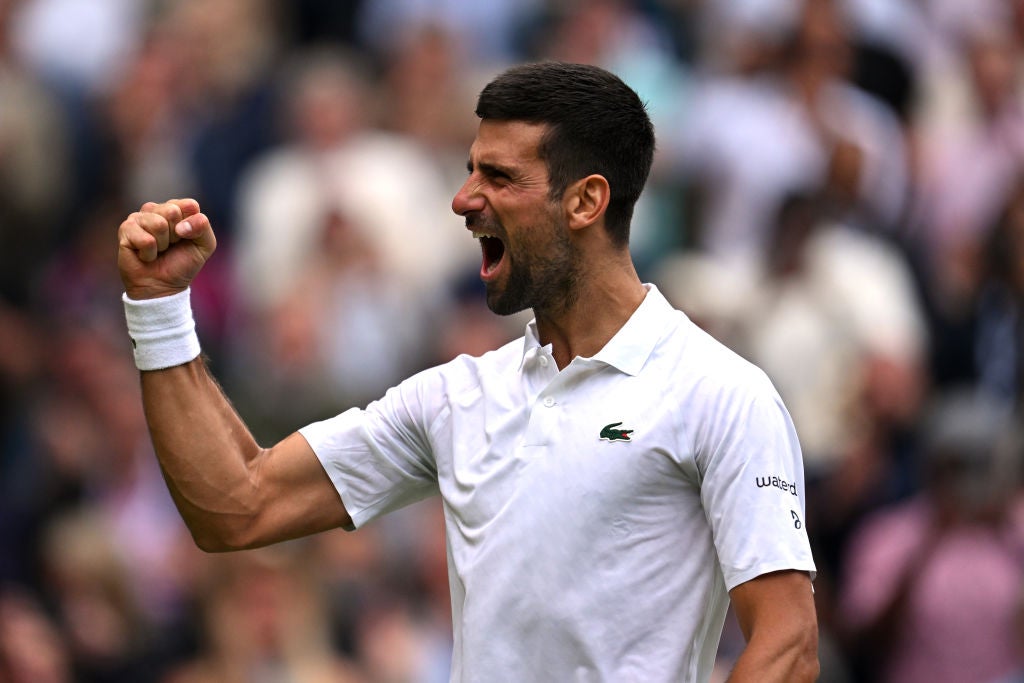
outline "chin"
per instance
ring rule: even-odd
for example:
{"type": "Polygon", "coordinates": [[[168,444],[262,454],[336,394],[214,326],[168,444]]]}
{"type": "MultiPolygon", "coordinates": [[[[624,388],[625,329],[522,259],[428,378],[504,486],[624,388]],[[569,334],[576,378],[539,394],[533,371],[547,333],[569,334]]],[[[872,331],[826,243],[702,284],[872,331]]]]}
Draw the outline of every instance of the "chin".
{"type": "Polygon", "coordinates": [[[486,302],[489,309],[495,314],[505,316],[514,315],[530,307],[526,304],[505,296],[505,292],[497,291],[488,286],[487,291],[486,302]]]}

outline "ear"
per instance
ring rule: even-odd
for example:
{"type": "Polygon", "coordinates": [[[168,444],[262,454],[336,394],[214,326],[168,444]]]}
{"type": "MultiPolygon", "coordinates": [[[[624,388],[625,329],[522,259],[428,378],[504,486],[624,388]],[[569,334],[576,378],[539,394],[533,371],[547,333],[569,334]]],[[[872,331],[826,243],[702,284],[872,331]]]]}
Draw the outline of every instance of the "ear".
{"type": "Polygon", "coordinates": [[[610,199],[610,185],[604,176],[597,174],[592,174],[575,182],[567,189],[563,199],[570,229],[578,229],[590,226],[603,218],[610,199]]]}

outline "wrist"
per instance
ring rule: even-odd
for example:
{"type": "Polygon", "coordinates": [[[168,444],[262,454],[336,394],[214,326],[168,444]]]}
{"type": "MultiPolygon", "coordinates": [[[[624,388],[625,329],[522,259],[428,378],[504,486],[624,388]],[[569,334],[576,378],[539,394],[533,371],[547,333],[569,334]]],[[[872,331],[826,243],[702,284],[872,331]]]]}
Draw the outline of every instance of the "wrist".
{"type": "Polygon", "coordinates": [[[129,286],[126,283],[124,293],[128,299],[137,302],[169,297],[181,293],[190,289],[187,285],[180,287],[156,286],[139,285],[129,286]]]}
{"type": "Polygon", "coordinates": [[[129,334],[132,342],[136,366],[141,370],[157,370],[187,363],[197,357],[201,351],[190,304],[190,288],[178,292],[152,298],[137,299],[126,292],[122,297],[129,334]]]}

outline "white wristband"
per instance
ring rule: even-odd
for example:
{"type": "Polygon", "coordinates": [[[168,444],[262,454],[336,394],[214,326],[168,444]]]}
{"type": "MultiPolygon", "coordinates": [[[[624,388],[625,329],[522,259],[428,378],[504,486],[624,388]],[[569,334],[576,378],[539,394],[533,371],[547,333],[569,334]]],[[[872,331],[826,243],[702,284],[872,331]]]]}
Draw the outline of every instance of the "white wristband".
{"type": "Polygon", "coordinates": [[[201,351],[190,304],[190,288],[171,296],[142,300],[133,300],[125,293],[122,297],[129,334],[134,348],[135,364],[139,370],[158,370],[186,363],[197,357],[201,351]]]}

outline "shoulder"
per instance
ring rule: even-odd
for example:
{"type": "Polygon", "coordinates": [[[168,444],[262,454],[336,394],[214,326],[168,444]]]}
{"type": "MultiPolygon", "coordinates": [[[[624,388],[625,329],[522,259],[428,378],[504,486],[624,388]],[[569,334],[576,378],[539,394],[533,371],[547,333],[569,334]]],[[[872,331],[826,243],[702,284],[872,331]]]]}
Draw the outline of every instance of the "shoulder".
{"type": "Polygon", "coordinates": [[[712,394],[745,394],[775,397],[777,393],[771,381],[762,369],[727,346],[690,320],[684,313],[677,311],[677,317],[672,327],[655,352],[657,362],[663,372],[671,368],[671,375],[676,385],[705,397],[712,394]]]}
{"type": "Polygon", "coordinates": [[[664,399],[672,408],[679,430],[693,449],[699,467],[706,468],[716,459],[732,453],[745,459],[756,453],[798,454],[799,446],[792,419],[776,388],[763,370],[717,340],[689,320],[685,320],[660,344],[657,352],[666,357],[663,369],[656,374],[665,388],[664,399]],[[667,359],[673,356],[674,364],[667,359]]]}
{"type": "Polygon", "coordinates": [[[448,361],[423,370],[409,377],[394,389],[404,393],[412,391],[443,395],[464,391],[496,377],[508,377],[515,376],[522,362],[524,343],[524,339],[521,337],[500,347],[477,356],[466,354],[461,354],[448,361]]]}

